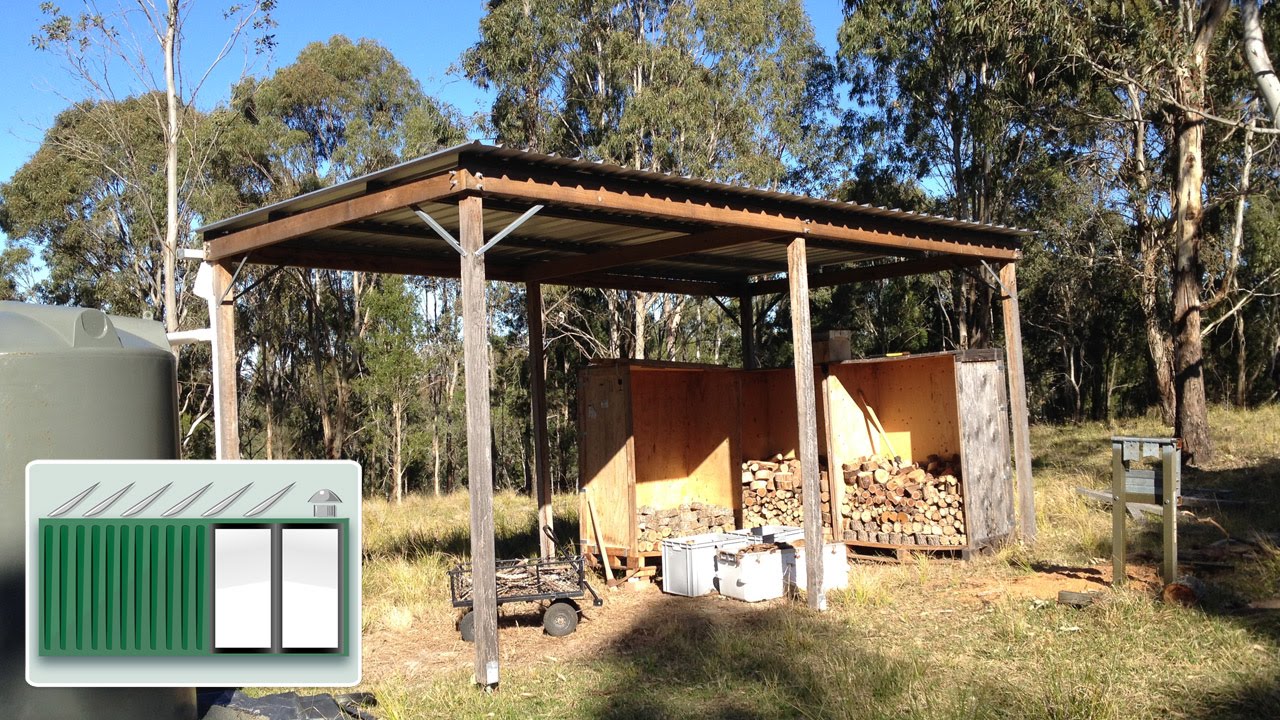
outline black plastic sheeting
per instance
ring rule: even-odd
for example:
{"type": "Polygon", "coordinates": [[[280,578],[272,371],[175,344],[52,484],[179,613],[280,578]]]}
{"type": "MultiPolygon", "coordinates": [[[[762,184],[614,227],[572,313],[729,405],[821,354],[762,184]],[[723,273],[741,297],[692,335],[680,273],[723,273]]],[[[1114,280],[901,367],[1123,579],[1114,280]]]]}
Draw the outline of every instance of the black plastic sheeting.
{"type": "Polygon", "coordinates": [[[238,689],[210,689],[200,691],[197,698],[199,710],[198,717],[202,720],[378,720],[367,708],[377,705],[373,694],[363,693],[300,695],[295,692],[278,693],[259,697],[250,697],[238,689]]]}

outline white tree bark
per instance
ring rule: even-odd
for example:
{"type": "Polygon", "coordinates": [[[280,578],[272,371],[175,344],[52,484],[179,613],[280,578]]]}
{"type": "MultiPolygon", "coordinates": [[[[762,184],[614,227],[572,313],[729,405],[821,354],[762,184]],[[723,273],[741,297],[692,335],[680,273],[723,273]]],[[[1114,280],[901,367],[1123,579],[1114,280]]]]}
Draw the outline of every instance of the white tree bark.
{"type": "Polygon", "coordinates": [[[1276,75],[1264,43],[1262,27],[1259,16],[1259,8],[1257,0],[1241,0],[1241,18],[1244,36],[1243,52],[1248,65],[1255,78],[1261,96],[1265,102],[1273,125],[1280,126],[1280,79],[1276,75]]]}

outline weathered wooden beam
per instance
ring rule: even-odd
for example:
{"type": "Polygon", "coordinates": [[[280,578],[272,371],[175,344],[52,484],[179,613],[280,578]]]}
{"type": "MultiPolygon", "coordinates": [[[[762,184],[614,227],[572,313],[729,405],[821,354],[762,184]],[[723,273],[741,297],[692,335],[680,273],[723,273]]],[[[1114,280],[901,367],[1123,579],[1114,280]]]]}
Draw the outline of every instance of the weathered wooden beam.
{"type": "MultiPolygon", "coordinates": [[[[915,275],[932,273],[979,265],[982,259],[970,257],[941,256],[849,268],[813,274],[809,276],[811,289],[915,275]]],[[[785,278],[747,283],[744,290],[751,295],[760,295],[784,292],[788,290],[788,282],[785,278]]]]}
{"type": "Polygon", "coordinates": [[[823,553],[824,539],[821,508],[821,492],[819,479],[816,400],[805,239],[799,236],[788,246],[788,277],[790,284],[793,353],[799,438],[798,457],[802,470],[804,532],[806,549],[805,565],[809,607],[815,610],[826,610],[826,597],[823,591],[823,553]]]}
{"type": "MultiPolygon", "coordinates": [[[[619,191],[605,187],[603,182],[584,185],[581,177],[578,184],[558,184],[538,178],[517,179],[498,169],[495,175],[484,177],[481,188],[487,196],[583,208],[592,208],[661,219],[672,219],[815,238],[848,242],[855,247],[859,245],[896,250],[932,251],[1002,261],[1015,260],[1021,256],[1014,240],[1006,240],[968,229],[951,228],[923,222],[909,223],[904,219],[891,220],[870,216],[856,219],[818,220],[773,209],[761,209],[730,205],[727,201],[687,198],[651,193],[619,191]],[[880,229],[884,227],[899,228],[901,234],[880,229]],[[947,237],[964,237],[970,241],[955,241],[947,237]]],[[[824,214],[815,209],[814,216],[824,214]]]]}
{"type": "Polygon", "coordinates": [[[757,363],[755,344],[755,321],[753,295],[744,293],[739,296],[739,322],[741,334],[741,342],[743,365],[744,369],[756,369],[757,363]]]}
{"type": "Polygon", "coordinates": [[[619,247],[576,257],[547,261],[531,266],[526,272],[526,280],[537,282],[566,276],[583,275],[631,264],[651,261],[764,240],[776,234],[732,228],[711,230],[696,234],[619,247]]]}
{"type": "Polygon", "coordinates": [[[214,300],[210,303],[214,311],[210,320],[212,331],[212,376],[214,400],[215,442],[215,457],[219,460],[240,460],[238,422],[238,379],[235,337],[235,294],[230,286],[233,274],[231,263],[212,263],[213,280],[212,287],[214,300]]]}
{"type": "Polygon", "coordinates": [[[1002,266],[999,273],[1001,285],[1006,293],[1002,300],[1011,416],[1018,504],[1019,532],[1022,540],[1027,543],[1034,543],[1036,538],[1036,526],[1034,492],[1026,389],[1016,271],[1015,263],[1007,263],[1002,266]]]}
{"type": "Polygon", "coordinates": [[[217,260],[231,258],[314,232],[365,219],[384,213],[398,210],[413,204],[434,202],[456,194],[461,187],[450,174],[445,173],[301,212],[276,219],[249,228],[206,237],[209,260],[217,260]]]}
{"type": "Polygon", "coordinates": [[[467,434],[468,480],[470,503],[470,531],[475,639],[475,682],[484,687],[495,687],[499,681],[499,668],[493,499],[493,470],[491,450],[489,331],[485,292],[486,279],[484,258],[476,252],[484,243],[482,200],[475,196],[463,198],[459,203],[461,244],[465,253],[461,259],[461,282],[467,434]]]}
{"type": "Polygon", "coordinates": [[[538,505],[537,520],[537,534],[542,558],[552,558],[557,549],[543,528],[553,528],[552,491],[549,463],[549,444],[548,440],[544,353],[543,304],[541,286],[537,283],[526,283],[526,309],[528,330],[531,419],[534,448],[534,483],[538,505]]]}
{"type": "MultiPolygon", "coordinates": [[[[359,251],[297,249],[289,247],[273,246],[253,253],[252,260],[256,263],[325,269],[456,278],[459,274],[458,264],[455,258],[443,254],[423,257],[359,251]]],[[[549,283],[555,285],[681,294],[697,296],[737,294],[741,283],[641,276],[618,273],[601,273],[596,275],[560,278],[549,283]]],[[[523,265],[490,261],[486,265],[487,277],[493,281],[523,282],[523,265]]]]}

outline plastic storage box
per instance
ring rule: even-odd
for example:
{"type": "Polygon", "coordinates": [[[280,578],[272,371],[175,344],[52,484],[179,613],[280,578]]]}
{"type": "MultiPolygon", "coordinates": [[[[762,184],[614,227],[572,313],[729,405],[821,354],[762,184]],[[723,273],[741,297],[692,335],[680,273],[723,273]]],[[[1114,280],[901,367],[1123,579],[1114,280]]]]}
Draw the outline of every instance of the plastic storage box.
{"type": "Polygon", "coordinates": [[[717,556],[717,578],[721,595],[748,602],[757,602],[781,597],[785,590],[782,549],[776,547],[771,549],[742,553],[722,550],[717,556]]]}
{"type": "Polygon", "coordinates": [[[753,543],[780,543],[803,539],[804,531],[802,527],[779,525],[769,525],[758,527],[733,531],[734,535],[740,535],[750,538],[753,543]]]}
{"type": "Polygon", "coordinates": [[[746,536],[726,533],[708,533],[680,538],[670,538],[662,541],[662,590],[667,593],[693,597],[707,594],[715,590],[714,582],[716,573],[717,552],[721,549],[736,549],[752,543],[752,539],[746,536]]]}
{"type": "MultiPolygon", "coordinates": [[[[828,543],[823,546],[823,592],[835,589],[842,589],[848,587],[849,578],[848,574],[849,568],[846,545],[840,543],[828,543]]],[[[784,547],[782,554],[785,585],[793,586],[800,590],[807,590],[807,580],[805,560],[806,549],[802,544],[798,547],[784,547]]]]}

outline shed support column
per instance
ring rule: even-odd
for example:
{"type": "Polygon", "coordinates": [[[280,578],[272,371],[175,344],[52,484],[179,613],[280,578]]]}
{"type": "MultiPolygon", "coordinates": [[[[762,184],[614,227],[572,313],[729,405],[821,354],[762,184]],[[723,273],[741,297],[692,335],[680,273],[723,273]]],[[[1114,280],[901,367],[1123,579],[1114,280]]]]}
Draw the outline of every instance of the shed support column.
{"type": "Polygon", "coordinates": [[[235,337],[235,294],[230,287],[233,275],[230,265],[215,262],[211,264],[213,280],[212,287],[214,295],[210,302],[212,338],[211,344],[214,405],[215,457],[219,460],[240,460],[238,426],[237,371],[235,337]]]}
{"type": "Polygon", "coordinates": [[[793,351],[799,437],[798,458],[802,470],[803,496],[803,517],[805,548],[805,567],[809,608],[817,610],[826,610],[826,598],[823,589],[823,547],[824,543],[819,478],[816,403],[807,267],[806,245],[803,236],[793,240],[788,247],[788,275],[792,322],[793,351]]]}
{"type": "Polygon", "coordinates": [[[744,292],[739,298],[739,307],[741,335],[742,359],[742,367],[749,370],[758,368],[755,349],[753,295],[744,292]]]}
{"type": "Polygon", "coordinates": [[[475,641],[475,682],[482,687],[495,687],[499,681],[493,504],[488,329],[485,289],[485,259],[476,252],[484,243],[483,231],[482,200],[478,197],[466,197],[459,201],[460,242],[463,252],[460,272],[462,297],[469,495],[475,641]]]}
{"type": "Polygon", "coordinates": [[[1005,336],[1007,365],[1017,490],[1020,538],[1027,543],[1034,543],[1036,538],[1036,524],[1032,470],[1032,457],[1029,435],[1029,425],[1018,295],[1015,263],[1006,263],[1001,268],[999,275],[1003,290],[1007,295],[1003,299],[1003,317],[1005,336]]]}
{"type": "Polygon", "coordinates": [[[536,532],[539,538],[541,557],[546,558],[554,557],[556,551],[551,539],[542,528],[553,528],[552,488],[549,470],[544,352],[543,306],[541,284],[531,282],[526,284],[526,306],[529,340],[529,366],[532,432],[534,444],[534,482],[538,508],[536,532]]]}

